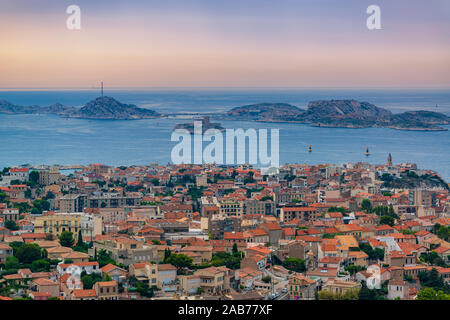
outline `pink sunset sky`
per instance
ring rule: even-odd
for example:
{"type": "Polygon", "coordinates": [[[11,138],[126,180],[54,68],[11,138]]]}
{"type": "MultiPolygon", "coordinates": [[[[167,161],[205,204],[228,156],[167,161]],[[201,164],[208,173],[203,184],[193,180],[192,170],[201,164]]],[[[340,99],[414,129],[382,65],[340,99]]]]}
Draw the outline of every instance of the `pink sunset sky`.
{"type": "Polygon", "coordinates": [[[362,0],[336,1],[251,0],[141,1],[39,1],[5,0],[0,4],[0,88],[62,88],[89,87],[103,80],[111,87],[394,87],[449,88],[450,82],[450,1],[443,0],[415,1],[366,1],[362,0]],[[66,7],[74,3],[81,7],[81,30],[70,31],[66,27],[66,7]],[[366,26],[366,7],[375,3],[381,7],[381,30],[368,30],[366,26]]]}

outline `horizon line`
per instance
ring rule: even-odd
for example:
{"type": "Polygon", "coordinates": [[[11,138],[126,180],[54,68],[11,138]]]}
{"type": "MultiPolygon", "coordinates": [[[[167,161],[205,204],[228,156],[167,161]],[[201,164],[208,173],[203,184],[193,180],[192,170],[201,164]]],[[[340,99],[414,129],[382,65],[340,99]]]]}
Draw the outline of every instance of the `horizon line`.
{"type": "MultiPolygon", "coordinates": [[[[245,90],[251,89],[256,90],[272,89],[273,90],[338,90],[415,90],[446,90],[450,91],[450,86],[414,86],[410,87],[406,86],[358,86],[293,86],[108,86],[105,91],[108,91],[108,88],[114,90],[169,90],[192,89],[197,90],[201,89],[206,90],[222,89],[245,90]]],[[[0,91],[29,91],[70,90],[83,90],[87,91],[92,90],[99,90],[101,86],[97,87],[89,87],[0,87],[0,91]]]]}

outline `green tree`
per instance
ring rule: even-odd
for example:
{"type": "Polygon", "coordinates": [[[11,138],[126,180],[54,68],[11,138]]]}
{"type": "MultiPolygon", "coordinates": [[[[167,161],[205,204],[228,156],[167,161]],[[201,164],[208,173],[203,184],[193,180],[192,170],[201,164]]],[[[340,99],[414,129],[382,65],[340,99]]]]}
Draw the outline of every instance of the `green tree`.
{"type": "Polygon", "coordinates": [[[357,265],[351,264],[350,264],[344,268],[346,271],[350,273],[350,275],[353,275],[361,271],[366,269],[365,267],[357,265]]]}
{"type": "Polygon", "coordinates": [[[340,206],[333,206],[329,207],[327,211],[330,212],[339,212],[343,214],[345,214],[349,211],[345,208],[340,206]]]}
{"type": "Polygon", "coordinates": [[[50,271],[50,262],[44,259],[40,259],[32,262],[31,267],[32,268],[30,268],[32,272],[46,272],[50,271]]]}
{"type": "Polygon", "coordinates": [[[68,247],[72,247],[75,241],[73,237],[73,233],[69,231],[63,231],[59,237],[59,241],[61,245],[61,246],[68,247]]]}
{"type": "Polygon", "coordinates": [[[428,287],[426,287],[419,291],[417,295],[417,300],[450,300],[450,294],[446,294],[441,290],[437,291],[432,288],[428,287]]]}
{"type": "Polygon", "coordinates": [[[352,289],[354,290],[349,290],[347,291],[343,294],[334,294],[331,292],[324,290],[322,290],[318,292],[318,299],[321,300],[357,300],[359,291],[358,289],[352,289]]]}
{"type": "Polygon", "coordinates": [[[89,274],[89,275],[84,272],[82,272],[80,276],[81,280],[81,281],[83,284],[83,289],[92,289],[94,284],[103,280],[102,275],[101,277],[100,273],[94,273],[96,272],[89,274]]]}
{"type": "Polygon", "coordinates": [[[385,215],[380,218],[379,224],[382,225],[388,225],[392,227],[395,223],[395,219],[391,216],[389,216],[385,215]]]}
{"type": "Polygon", "coordinates": [[[167,260],[168,263],[174,265],[178,269],[180,270],[184,268],[188,268],[192,266],[193,259],[190,257],[184,254],[171,254],[167,260]]]}
{"type": "Polygon", "coordinates": [[[364,251],[369,257],[370,260],[384,260],[384,249],[378,248],[373,249],[370,244],[366,243],[361,243],[359,246],[360,250],[364,251]]]}
{"type": "Polygon", "coordinates": [[[6,259],[5,268],[6,270],[11,269],[18,269],[20,268],[19,261],[15,256],[8,256],[6,259]]]}
{"type": "Polygon", "coordinates": [[[32,193],[30,189],[28,188],[27,188],[24,193],[25,198],[30,199],[31,199],[32,195],[32,193]]]}
{"type": "Polygon", "coordinates": [[[101,249],[97,254],[97,259],[96,259],[99,264],[100,267],[102,267],[108,264],[112,264],[116,265],[116,262],[111,258],[110,253],[103,249],[101,249]]]}
{"type": "Polygon", "coordinates": [[[419,258],[420,260],[433,265],[440,266],[445,268],[448,266],[447,265],[443,259],[434,251],[430,251],[432,252],[422,252],[419,258]]]}
{"type": "Polygon", "coordinates": [[[363,199],[361,203],[361,209],[367,212],[368,213],[370,213],[372,209],[372,202],[368,199],[363,199]]]}
{"type": "Polygon", "coordinates": [[[428,287],[432,288],[436,291],[443,290],[445,294],[450,294],[450,285],[445,282],[442,276],[441,276],[436,268],[432,268],[432,270],[428,272],[428,271],[419,272],[418,277],[420,281],[421,286],[424,287],[428,287]]]}
{"type": "Polygon", "coordinates": [[[8,198],[5,192],[0,192],[0,203],[2,203],[6,202],[7,198],[8,198]]]}
{"type": "Polygon", "coordinates": [[[361,286],[361,288],[358,294],[358,299],[361,300],[375,300],[376,295],[375,290],[372,290],[368,288],[365,282],[366,281],[362,281],[361,286]]]}
{"type": "Polygon", "coordinates": [[[34,170],[30,172],[29,176],[29,180],[36,185],[39,183],[39,179],[40,175],[38,171],[34,171],[34,170]]]}
{"type": "Polygon", "coordinates": [[[236,243],[234,243],[232,247],[232,253],[233,255],[237,253],[238,253],[238,248],[236,243]]]}
{"type": "Polygon", "coordinates": [[[167,263],[168,259],[169,258],[171,254],[171,250],[168,248],[166,248],[164,252],[164,256],[163,261],[165,263],[167,263]]]}
{"type": "Polygon", "coordinates": [[[284,267],[289,270],[297,272],[301,272],[299,273],[306,271],[305,261],[301,259],[297,258],[286,258],[283,262],[283,267],[284,267]]]}
{"type": "Polygon", "coordinates": [[[18,258],[19,262],[25,264],[29,264],[36,260],[37,260],[41,259],[42,255],[41,249],[38,244],[32,243],[23,243],[17,250],[16,257],[18,258]]]}
{"type": "Polygon", "coordinates": [[[242,258],[242,253],[238,251],[232,254],[226,252],[222,252],[214,253],[211,262],[212,265],[217,266],[226,266],[227,268],[235,270],[240,268],[240,262],[242,258]]]}
{"type": "Polygon", "coordinates": [[[42,214],[43,211],[48,211],[50,208],[50,202],[46,200],[42,199],[38,199],[34,201],[33,202],[33,207],[32,214],[42,214]]]}
{"type": "Polygon", "coordinates": [[[84,246],[83,238],[82,237],[82,233],[80,229],[78,233],[77,246],[82,247],[84,246]]]}
{"type": "Polygon", "coordinates": [[[19,230],[19,226],[17,225],[15,221],[11,220],[7,220],[5,223],[5,227],[8,229],[12,231],[19,230]]]}

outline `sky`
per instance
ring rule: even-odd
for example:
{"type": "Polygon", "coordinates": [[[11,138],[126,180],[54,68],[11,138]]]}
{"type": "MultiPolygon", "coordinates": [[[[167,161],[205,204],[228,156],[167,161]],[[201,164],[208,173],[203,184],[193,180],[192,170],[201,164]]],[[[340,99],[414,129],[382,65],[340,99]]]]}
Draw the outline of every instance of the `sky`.
{"type": "Polygon", "coordinates": [[[110,87],[353,87],[450,88],[450,1],[446,0],[338,0],[167,0],[161,1],[69,0],[1,0],[0,5],[0,88],[85,88],[96,86],[102,80],[110,87]],[[367,6],[377,4],[381,10],[381,30],[369,30],[366,26],[367,6]],[[81,30],[70,30],[66,28],[67,7],[74,4],[81,8],[81,30]]]}

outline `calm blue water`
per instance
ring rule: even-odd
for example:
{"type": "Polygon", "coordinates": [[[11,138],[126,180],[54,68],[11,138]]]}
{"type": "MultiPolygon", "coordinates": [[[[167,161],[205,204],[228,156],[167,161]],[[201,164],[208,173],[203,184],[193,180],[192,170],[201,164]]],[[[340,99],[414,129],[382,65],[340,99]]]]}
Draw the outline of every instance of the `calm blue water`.
{"type": "MultiPolygon", "coordinates": [[[[24,164],[86,164],[99,162],[110,165],[148,164],[154,161],[164,164],[169,163],[172,147],[177,143],[169,141],[174,124],[188,121],[168,119],[152,119],[128,121],[65,119],[52,115],[0,115],[0,167],[24,164]]],[[[356,129],[332,128],[316,128],[301,124],[273,124],[249,122],[223,121],[222,125],[227,128],[278,128],[280,132],[280,163],[339,163],[363,161],[374,163],[385,163],[388,153],[392,154],[394,162],[415,162],[422,168],[436,170],[448,181],[450,177],[450,131],[434,132],[411,132],[380,128],[356,129]],[[366,146],[370,147],[371,156],[367,158],[364,154],[366,146]],[[312,144],[313,153],[307,153],[307,147],[312,144]]],[[[223,111],[236,106],[261,102],[287,102],[304,108],[309,100],[351,98],[367,101],[395,112],[423,109],[435,110],[450,114],[450,91],[337,90],[212,90],[186,89],[182,90],[126,90],[105,92],[121,101],[151,108],[160,112],[188,112],[223,111]]],[[[78,91],[0,91],[0,98],[18,104],[32,104],[47,105],[57,102],[74,106],[82,105],[98,95],[92,90],[78,91]]]]}

